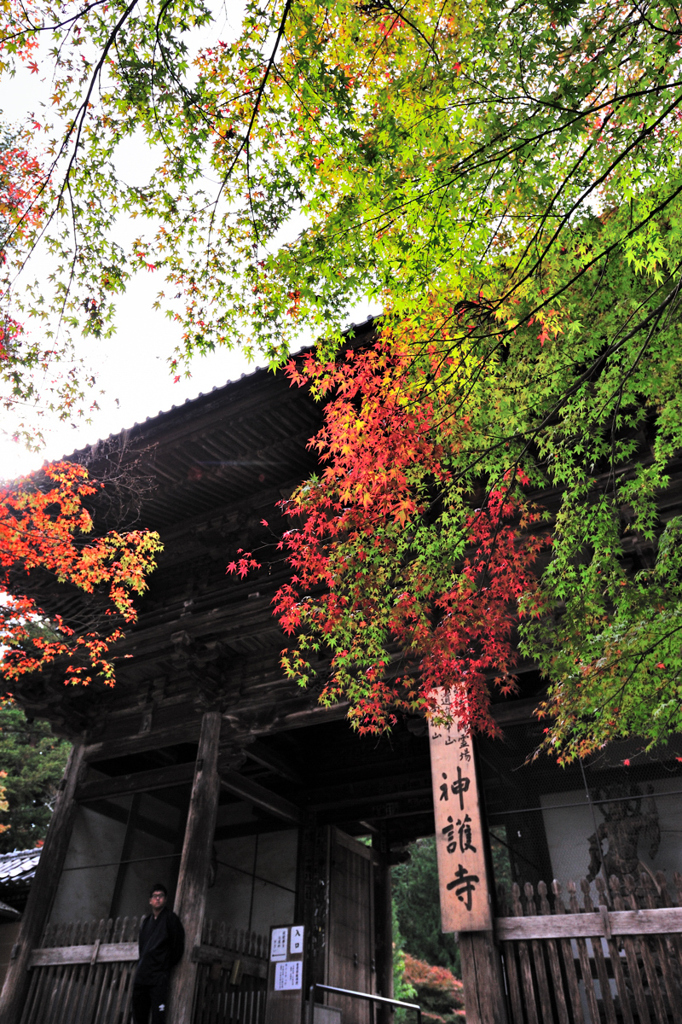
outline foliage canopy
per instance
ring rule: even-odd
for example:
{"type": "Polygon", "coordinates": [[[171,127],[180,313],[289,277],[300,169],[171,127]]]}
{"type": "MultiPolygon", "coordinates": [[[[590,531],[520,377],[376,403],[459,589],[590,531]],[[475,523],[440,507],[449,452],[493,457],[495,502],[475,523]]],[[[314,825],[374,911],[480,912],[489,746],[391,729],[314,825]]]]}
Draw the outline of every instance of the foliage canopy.
{"type": "Polygon", "coordinates": [[[431,836],[416,841],[409,846],[409,859],[391,868],[392,893],[403,949],[412,956],[429,964],[449,968],[458,978],[461,973],[459,949],[453,934],[441,932],[439,883],[436,855],[435,837],[431,836]]]}
{"type": "Polygon", "coordinates": [[[148,530],[114,531],[89,538],[94,522],[87,503],[102,486],[90,480],[86,468],[73,462],[46,464],[41,471],[0,488],[0,644],[2,648],[0,675],[9,691],[21,676],[47,670],[58,658],[64,682],[86,684],[97,678],[112,685],[116,671],[108,648],[123,636],[123,627],[137,620],[133,597],[146,589],[146,575],[155,568],[155,556],[162,547],[157,533],[148,530]],[[44,613],[35,595],[41,584],[52,606],[56,595],[62,605],[70,606],[68,615],[44,613]],[[81,595],[92,596],[87,605],[78,599],[81,595]]]}
{"type": "MultiPolygon", "coordinates": [[[[45,174],[36,202],[43,205],[39,225],[23,218],[7,249],[5,300],[16,298],[22,315],[98,337],[109,331],[115,297],[137,269],[163,278],[158,300],[184,328],[182,358],[246,334],[246,347],[279,362],[305,329],[326,337],[301,373],[335,402],[320,440],[328,473],[300,490],[289,509],[319,519],[317,540],[292,531],[286,542],[304,589],[278,598],[285,623],[310,627],[287,664],[304,679],[315,643],[343,658],[328,693],[350,695],[359,713],[385,725],[394,693],[375,699],[381,653],[403,638],[402,581],[357,650],[349,643],[376,610],[373,588],[381,577],[419,580],[414,624],[425,627],[413,653],[428,658],[446,618],[465,639],[452,657],[482,659],[486,640],[473,626],[490,590],[490,578],[437,560],[459,558],[485,521],[504,539],[495,502],[531,537],[537,514],[522,493],[549,493],[547,528],[552,540],[538,587],[512,584],[496,602],[498,618],[521,615],[521,648],[538,661],[550,681],[548,745],[573,757],[621,733],[636,732],[655,742],[681,727],[679,523],[660,520],[656,501],[669,485],[680,445],[680,274],[682,270],[680,11],[672,3],[604,3],[599,0],[432,2],[274,0],[248,4],[240,37],[195,48],[192,34],[209,32],[213,12],[201,2],[7,2],[2,60],[9,74],[15,60],[48,62],[35,44],[49,37],[54,131],[47,110],[35,122],[45,174]],[[335,362],[345,310],[360,296],[380,301],[385,312],[376,359],[385,358],[385,415],[403,415],[417,447],[432,460],[404,477],[398,514],[365,488],[349,495],[336,479],[364,428],[347,410],[348,364],[335,362]],[[320,546],[344,536],[350,520],[349,550],[333,549],[339,594],[355,586],[357,537],[367,529],[378,542],[368,595],[328,616],[309,586],[322,584],[329,567],[319,564],[320,546]],[[116,170],[117,151],[127,137],[151,148],[159,166],[144,184],[128,184],[116,170]],[[51,285],[17,286],[13,274],[41,237],[58,266],[51,285]],[[118,218],[137,217],[140,235],[127,250],[116,238],[118,218]],[[444,596],[468,588],[468,607],[443,605],[444,596]],[[405,405],[394,397],[399,378],[405,405]]],[[[486,717],[480,682],[471,674],[450,679],[475,716],[486,717]]],[[[539,548],[525,543],[518,579],[524,582],[539,548]]],[[[367,451],[386,427],[375,420],[367,451]]],[[[512,665],[503,659],[496,674],[505,680],[512,665]]]]}
{"type": "Polygon", "coordinates": [[[11,702],[7,702],[0,709],[0,765],[7,774],[3,784],[7,805],[3,810],[1,818],[5,832],[0,837],[0,852],[33,848],[45,837],[58,787],[69,754],[70,744],[52,735],[49,724],[41,720],[29,721],[23,711],[11,702]]]}

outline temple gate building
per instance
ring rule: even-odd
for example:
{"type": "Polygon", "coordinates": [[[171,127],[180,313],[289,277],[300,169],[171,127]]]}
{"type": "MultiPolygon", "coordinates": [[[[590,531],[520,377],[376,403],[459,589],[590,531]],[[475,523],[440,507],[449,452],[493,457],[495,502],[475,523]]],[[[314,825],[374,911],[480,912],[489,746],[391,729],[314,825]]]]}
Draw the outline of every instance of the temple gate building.
{"type": "MultiPolygon", "coordinates": [[[[173,979],[172,1024],[263,1024],[271,926],[297,923],[305,926],[304,995],[313,982],[387,996],[393,994],[390,871],[416,837],[435,833],[428,724],[420,718],[402,719],[388,737],[360,737],[349,729],[345,706],[319,707],[316,694],[284,678],[279,659],[285,641],[272,614],[271,599],[288,574],[277,548],[277,502],[316,468],[306,444],[321,423],[320,406],[281,376],[259,370],[78,454],[96,478],[117,462],[131,495],[98,509],[97,528],[120,527],[121,508],[161,535],[165,548],[140,607],[140,619],[121,644],[116,686],[65,687],[58,675],[23,680],[16,695],[29,715],[45,717],[75,744],[12,954],[0,1002],[2,1024],[127,1024],[138,920],[146,912],[149,884],[163,881],[185,926],[188,947],[173,979]],[[264,568],[242,580],[225,574],[237,548],[257,551],[264,568]]],[[[491,927],[460,936],[469,1023],[680,1021],[682,929],[675,873],[682,870],[682,751],[671,748],[624,767],[631,744],[564,771],[546,761],[523,767],[542,730],[532,713],[543,685],[533,665],[521,665],[521,695],[494,707],[506,739],[476,742],[486,878],[476,875],[489,900],[491,927]],[[608,874],[637,875],[632,892],[609,890],[608,874]],[[636,902],[645,933],[623,919],[636,902]]],[[[320,992],[316,1021],[370,1024],[369,1003],[320,992]]],[[[57,589],[40,594],[43,606],[69,620],[83,598],[57,589]]],[[[392,1011],[379,1005],[376,1020],[388,1024],[392,1011]]],[[[674,501],[664,514],[680,513],[674,501]]]]}

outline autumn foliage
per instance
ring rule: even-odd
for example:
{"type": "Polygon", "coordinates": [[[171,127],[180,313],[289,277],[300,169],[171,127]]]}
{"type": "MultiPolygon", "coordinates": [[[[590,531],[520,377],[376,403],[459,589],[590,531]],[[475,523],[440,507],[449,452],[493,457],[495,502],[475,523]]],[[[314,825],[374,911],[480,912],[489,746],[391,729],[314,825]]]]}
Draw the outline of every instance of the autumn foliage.
{"type": "MultiPolygon", "coordinates": [[[[435,681],[450,680],[467,715],[483,724],[490,680],[506,691],[513,683],[514,621],[524,658],[534,661],[548,685],[546,745],[557,754],[579,757],[618,736],[637,735],[659,744],[681,729],[682,522],[659,517],[658,506],[673,508],[682,438],[680,335],[682,272],[682,30],[676,5],[584,0],[545,4],[499,0],[334,1],[248,0],[238,36],[221,37],[223,23],[206,0],[166,2],[8,0],[0,8],[0,73],[30,66],[48,83],[40,119],[26,118],[21,138],[47,155],[40,203],[47,212],[8,252],[21,321],[44,324],[51,348],[68,336],[107,338],[117,298],[135,273],[156,272],[156,300],[182,331],[174,367],[195,353],[237,345],[279,367],[304,338],[323,337],[303,374],[331,401],[325,432],[316,442],[326,468],[283,508],[290,528],[282,546],[296,577],[275,605],[292,643],[284,665],[301,682],[320,681],[324,700],[349,699],[356,725],[381,729],[399,708],[422,708],[435,681]],[[386,351],[336,364],[350,311],[360,302],[382,310],[386,351]],[[531,576],[537,524],[524,496],[550,492],[552,545],[537,588],[531,576]],[[133,183],[128,173],[125,143],[145,145],[157,165],[133,183]],[[386,321],[414,329],[411,373],[405,373],[405,349],[385,334],[386,321]],[[26,280],[26,266],[40,249],[54,261],[55,273],[26,280]],[[141,233],[121,245],[120,223],[134,217],[141,233]]],[[[23,368],[44,363],[48,351],[22,337],[23,360],[0,360],[0,384],[13,399],[26,383],[23,368]]],[[[80,394],[76,368],[50,399],[67,413],[80,394]]],[[[233,571],[247,572],[258,559],[238,551],[233,571]]]]}
{"type": "MultiPolygon", "coordinates": [[[[40,223],[44,212],[38,199],[44,174],[36,158],[24,148],[7,139],[5,144],[0,146],[0,267],[6,262],[5,246],[8,240],[16,241],[24,237],[40,223]]],[[[18,338],[23,332],[21,326],[13,317],[6,314],[0,323],[0,360],[7,361],[18,338]]],[[[4,296],[0,290],[0,300],[4,296]]]]}
{"type": "Polygon", "coordinates": [[[432,966],[406,953],[404,953],[405,965],[404,976],[406,981],[413,986],[417,993],[416,1000],[422,1007],[422,1019],[433,1024],[462,1024],[466,1021],[463,982],[454,976],[450,970],[441,966],[432,966]]]}
{"type": "MultiPolygon", "coordinates": [[[[468,509],[452,464],[469,428],[467,422],[453,415],[439,380],[451,371],[434,350],[428,357],[435,385],[429,398],[415,401],[409,384],[414,351],[406,344],[400,354],[380,340],[371,349],[350,351],[337,363],[321,364],[312,353],[287,368],[292,383],[312,386],[327,399],[324,426],[310,443],[324,464],[323,473],[299,486],[280,506],[290,524],[279,545],[293,571],[291,581],[280,588],[274,599],[275,612],[286,634],[296,639],[282,655],[286,674],[306,686],[322,676],[321,702],[350,701],[349,720],[362,732],[382,731],[394,722],[397,711],[432,711],[435,687],[450,689],[452,715],[476,729],[496,731],[488,711],[491,685],[505,695],[515,690],[516,653],[513,635],[518,614],[536,614],[537,583],[532,567],[544,540],[528,532],[540,516],[523,499],[522,488],[527,479],[521,468],[479,493],[479,508],[468,509]]],[[[254,565],[252,555],[243,555],[241,569],[254,565]]],[[[233,562],[228,571],[239,571],[240,565],[233,562]]]]}
{"type": "Polygon", "coordinates": [[[103,486],[90,480],[86,468],[69,462],[55,463],[0,490],[0,641],[5,649],[0,670],[8,688],[22,675],[43,670],[60,658],[66,683],[90,683],[96,676],[110,684],[114,681],[114,664],[108,648],[123,635],[123,626],[137,621],[133,598],[146,590],[145,576],[155,567],[155,554],[162,548],[157,534],[143,529],[120,534],[115,531],[85,540],[93,530],[93,519],[85,504],[103,486]],[[97,613],[86,619],[88,626],[70,624],[58,615],[46,615],[34,598],[24,594],[27,577],[46,574],[63,589],[55,591],[67,597],[79,592],[92,596],[97,613]]]}

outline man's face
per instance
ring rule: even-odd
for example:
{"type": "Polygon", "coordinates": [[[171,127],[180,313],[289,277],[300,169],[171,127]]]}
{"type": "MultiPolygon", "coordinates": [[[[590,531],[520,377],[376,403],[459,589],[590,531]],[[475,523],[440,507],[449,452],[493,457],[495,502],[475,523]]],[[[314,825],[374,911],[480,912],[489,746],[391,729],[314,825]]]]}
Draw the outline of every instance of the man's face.
{"type": "Polygon", "coordinates": [[[149,902],[155,917],[157,916],[166,904],[166,894],[161,891],[154,891],[151,896],[149,902]]]}

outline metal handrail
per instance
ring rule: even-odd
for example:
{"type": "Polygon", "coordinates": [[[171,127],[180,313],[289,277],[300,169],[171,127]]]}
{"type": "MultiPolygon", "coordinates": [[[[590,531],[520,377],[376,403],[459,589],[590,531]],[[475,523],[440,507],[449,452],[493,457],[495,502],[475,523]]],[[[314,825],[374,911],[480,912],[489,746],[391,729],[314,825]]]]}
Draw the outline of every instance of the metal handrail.
{"type": "Polygon", "coordinates": [[[422,1013],[420,1005],[408,1003],[403,1001],[368,993],[359,992],[326,985],[319,983],[315,983],[310,986],[309,991],[309,1024],[314,1024],[314,998],[315,990],[318,990],[340,994],[351,997],[369,1000],[373,1003],[376,1002],[409,1009],[415,1010],[417,1014],[417,1024],[421,1024],[422,1018],[422,1013]]]}

